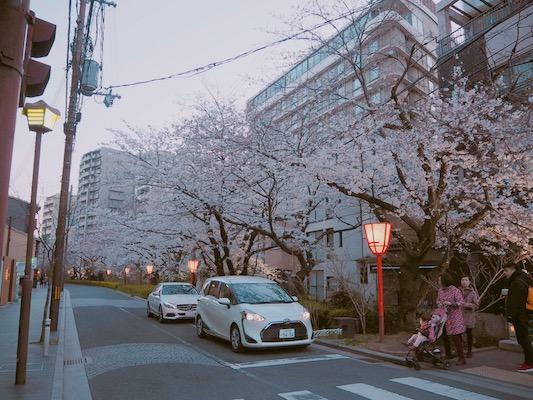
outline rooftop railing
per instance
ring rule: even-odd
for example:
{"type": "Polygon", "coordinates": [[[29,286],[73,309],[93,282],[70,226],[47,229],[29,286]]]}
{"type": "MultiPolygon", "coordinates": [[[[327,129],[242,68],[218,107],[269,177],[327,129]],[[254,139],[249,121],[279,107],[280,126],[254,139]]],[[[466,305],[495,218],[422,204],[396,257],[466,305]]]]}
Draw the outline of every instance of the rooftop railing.
{"type": "Polygon", "coordinates": [[[528,4],[529,0],[509,0],[478,15],[467,23],[439,41],[437,51],[437,55],[441,57],[445,56],[460,47],[475,40],[488,31],[494,26],[503,21],[528,4]]]}

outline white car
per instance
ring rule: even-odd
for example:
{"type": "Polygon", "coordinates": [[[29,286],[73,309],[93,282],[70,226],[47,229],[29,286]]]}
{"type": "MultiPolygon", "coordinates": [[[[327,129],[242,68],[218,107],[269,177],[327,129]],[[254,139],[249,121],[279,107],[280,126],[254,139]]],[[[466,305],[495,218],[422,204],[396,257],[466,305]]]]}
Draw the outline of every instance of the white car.
{"type": "Polygon", "coordinates": [[[204,285],[198,303],[196,318],[196,332],[199,337],[204,337],[208,334],[230,341],[233,351],[241,352],[248,348],[262,348],[291,346],[306,347],[313,342],[313,331],[309,312],[291,296],[277,283],[265,278],[246,276],[226,276],[210,278],[204,285]]]}
{"type": "Polygon", "coordinates": [[[199,292],[192,284],[186,283],[173,282],[171,283],[159,283],[148,297],[147,304],[147,316],[156,315],[162,324],[166,320],[189,319],[194,319],[196,315],[197,301],[199,296],[199,292]]]}

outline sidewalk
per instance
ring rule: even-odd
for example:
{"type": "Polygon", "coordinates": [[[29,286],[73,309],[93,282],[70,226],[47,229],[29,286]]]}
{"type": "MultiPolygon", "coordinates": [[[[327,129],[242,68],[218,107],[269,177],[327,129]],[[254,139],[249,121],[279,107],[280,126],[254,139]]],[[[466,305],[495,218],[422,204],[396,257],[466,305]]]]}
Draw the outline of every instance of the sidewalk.
{"type": "MultiPolygon", "coordinates": [[[[460,366],[455,365],[457,359],[450,360],[450,366],[449,371],[460,372],[478,376],[502,382],[520,385],[533,388],[533,373],[521,373],[514,371],[523,361],[523,355],[520,346],[514,341],[507,341],[507,346],[473,349],[473,358],[466,358],[467,364],[460,366]]],[[[347,345],[343,344],[341,339],[334,339],[330,340],[320,339],[316,339],[315,343],[352,352],[356,354],[362,355],[405,366],[407,369],[405,359],[408,349],[398,341],[391,341],[389,340],[382,344],[378,343],[371,349],[347,345]]],[[[428,363],[420,362],[421,370],[439,370],[428,363]]]]}
{"type": "Polygon", "coordinates": [[[0,399],[49,400],[60,400],[67,399],[90,400],[91,397],[84,365],[74,362],[82,356],[68,290],[63,292],[60,308],[58,331],[51,334],[48,356],[43,356],[43,345],[39,343],[43,313],[48,289],[39,287],[32,290],[32,295],[26,381],[25,385],[15,385],[15,375],[17,359],[18,332],[20,313],[20,302],[10,303],[0,307],[0,399]]]}

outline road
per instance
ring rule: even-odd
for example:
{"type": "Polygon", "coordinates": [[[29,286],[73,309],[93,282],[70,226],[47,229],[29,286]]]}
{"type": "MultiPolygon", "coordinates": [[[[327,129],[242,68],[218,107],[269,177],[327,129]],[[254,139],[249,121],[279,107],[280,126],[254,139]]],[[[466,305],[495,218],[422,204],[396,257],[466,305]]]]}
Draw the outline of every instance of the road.
{"type": "Polygon", "coordinates": [[[193,321],[168,322],[161,325],[155,318],[146,317],[146,302],[109,289],[85,286],[67,285],[70,295],[93,400],[129,399],[181,399],[252,400],[275,399],[300,400],[350,400],[361,399],[384,400],[407,400],[412,399],[437,400],[448,399],[467,400],[520,399],[533,398],[528,390],[517,386],[454,372],[429,368],[419,371],[314,344],[305,350],[286,350],[250,351],[240,354],[233,353],[229,344],[214,338],[202,339],[196,337],[193,321]]]}

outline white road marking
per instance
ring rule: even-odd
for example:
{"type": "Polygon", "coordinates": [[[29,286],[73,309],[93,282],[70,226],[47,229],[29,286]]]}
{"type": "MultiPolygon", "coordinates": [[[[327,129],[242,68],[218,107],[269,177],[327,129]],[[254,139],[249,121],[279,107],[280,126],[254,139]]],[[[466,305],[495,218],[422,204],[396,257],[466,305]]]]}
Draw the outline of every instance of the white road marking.
{"type": "Polygon", "coordinates": [[[297,391],[299,392],[295,392],[281,393],[277,395],[287,400],[329,400],[325,398],[308,391],[297,391]]]}
{"type": "Polygon", "coordinates": [[[248,368],[266,367],[284,365],[301,363],[312,362],[335,360],[340,359],[348,359],[349,357],[344,356],[336,354],[328,354],[320,356],[301,357],[291,358],[278,359],[266,360],[253,362],[249,362],[234,364],[226,364],[230,367],[237,370],[248,368]]]}
{"type": "Polygon", "coordinates": [[[354,384],[339,386],[337,388],[353,393],[371,400],[413,400],[409,398],[380,388],[379,388],[366,384],[361,383],[354,384]]]}
{"type": "Polygon", "coordinates": [[[414,377],[407,377],[405,378],[390,379],[394,382],[412,387],[429,392],[457,400],[499,400],[496,398],[472,392],[446,385],[414,377]]]}

